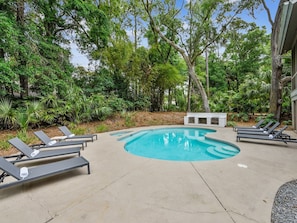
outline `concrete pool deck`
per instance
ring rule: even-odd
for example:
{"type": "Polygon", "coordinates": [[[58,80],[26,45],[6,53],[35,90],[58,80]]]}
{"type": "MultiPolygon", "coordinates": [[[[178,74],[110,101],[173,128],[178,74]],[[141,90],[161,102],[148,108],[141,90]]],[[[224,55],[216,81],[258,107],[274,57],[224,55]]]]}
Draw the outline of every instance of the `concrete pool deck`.
{"type": "MultiPolygon", "coordinates": [[[[236,133],[230,128],[210,128],[217,129],[217,133],[211,133],[211,137],[223,140],[237,145],[242,151],[236,156],[225,160],[192,162],[164,161],[139,157],[128,153],[123,148],[125,142],[118,141],[119,136],[112,136],[110,132],[98,134],[98,140],[89,144],[80,154],[90,161],[91,169],[91,175],[87,174],[86,167],[71,172],[31,183],[16,186],[0,190],[0,210],[1,222],[36,222],[40,223],[51,222],[82,222],[131,223],[136,222],[147,223],[174,223],[187,222],[212,223],[216,222],[225,223],[270,223],[270,216],[275,194],[280,186],[286,182],[297,178],[297,144],[291,143],[287,145],[281,142],[257,141],[249,140],[236,142],[236,133]]],[[[149,127],[128,129],[134,131],[146,129],[149,127]]],[[[297,134],[287,131],[292,137],[297,138],[297,134]]],[[[158,128],[166,126],[155,126],[158,128]]]]}

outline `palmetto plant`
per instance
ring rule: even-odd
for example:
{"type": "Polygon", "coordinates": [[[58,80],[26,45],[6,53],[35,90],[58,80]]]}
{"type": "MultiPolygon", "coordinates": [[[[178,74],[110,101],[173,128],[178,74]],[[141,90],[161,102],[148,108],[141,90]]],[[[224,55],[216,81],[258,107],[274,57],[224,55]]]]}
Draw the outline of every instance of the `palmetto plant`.
{"type": "Polygon", "coordinates": [[[86,98],[83,94],[83,90],[75,86],[71,86],[67,89],[67,93],[65,99],[65,104],[64,108],[66,112],[66,115],[70,121],[75,123],[79,123],[84,120],[83,119],[84,115],[84,111],[87,111],[88,109],[87,107],[89,106],[87,102],[86,103],[86,98]]]}
{"type": "Polygon", "coordinates": [[[92,119],[97,120],[103,120],[107,117],[112,114],[113,110],[112,109],[108,104],[108,102],[105,96],[101,94],[95,94],[97,95],[92,95],[92,98],[91,96],[89,106],[91,109],[91,115],[92,119]]]}
{"type": "Polygon", "coordinates": [[[63,122],[66,112],[67,114],[65,107],[66,102],[58,97],[56,94],[49,94],[47,95],[42,97],[40,101],[41,102],[43,107],[42,118],[43,121],[49,124],[52,124],[54,121],[63,122]]]}
{"type": "Polygon", "coordinates": [[[28,102],[26,105],[26,108],[21,110],[22,109],[18,110],[16,117],[16,120],[19,127],[22,132],[26,132],[30,124],[35,124],[41,121],[41,115],[43,111],[43,107],[41,102],[35,101],[32,102],[28,102]]]}
{"type": "Polygon", "coordinates": [[[11,128],[15,127],[16,123],[16,114],[14,108],[12,107],[12,103],[9,99],[3,98],[0,101],[0,122],[2,122],[4,128],[11,128]]]}

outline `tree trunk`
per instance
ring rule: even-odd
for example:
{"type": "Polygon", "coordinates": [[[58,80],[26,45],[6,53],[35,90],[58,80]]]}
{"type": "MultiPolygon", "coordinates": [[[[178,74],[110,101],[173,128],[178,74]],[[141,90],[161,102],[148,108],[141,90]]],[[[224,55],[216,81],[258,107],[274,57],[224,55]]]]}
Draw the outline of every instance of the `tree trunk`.
{"type": "Polygon", "coordinates": [[[168,90],[168,108],[171,109],[172,103],[172,92],[170,87],[168,90]]]}
{"type": "Polygon", "coordinates": [[[274,118],[279,121],[281,113],[280,113],[282,105],[282,90],[281,83],[282,70],[281,57],[282,56],[278,55],[276,43],[275,42],[274,44],[272,40],[272,70],[271,84],[270,103],[269,113],[270,113],[274,114],[274,118]]]}
{"type": "Polygon", "coordinates": [[[200,94],[203,102],[204,111],[206,112],[210,112],[210,109],[207,95],[203,86],[201,82],[197,77],[196,73],[195,72],[195,65],[189,64],[187,64],[188,68],[188,72],[190,76],[198,88],[200,94]]]}
{"type": "MultiPolygon", "coordinates": [[[[24,36],[22,35],[23,33],[25,23],[24,12],[24,0],[18,0],[17,3],[17,16],[16,20],[19,27],[22,32],[20,36],[18,41],[20,46],[22,46],[24,43],[24,39],[23,41],[24,36]]],[[[20,95],[21,98],[28,97],[28,90],[29,86],[28,81],[28,77],[27,75],[23,73],[19,73],[20,86],[21,90],[20,95]]],[[[21,51],[18,54],[18,58],[19,65],[21,69],[19,70],[24,70],[26,69],[22,69],[26,66],[26,62],[25,57],[21,51]]]]}
{"type": "Polygon", "coordinates": [[[191,76],[189,76],[188,87],[187,103],[187,112],[190,112],[191,110],[191,87],[192,85],[191,76]]]}
{"type": "Polygon", "coordinates": [[[205,64],[206,68],[206,84],[207,94],[208,98],[210,96],[209,89],[210,85],[209,87],[209,61],[208,54],[208,50],[206,47],[205,54],[205,60],[206,66],[205,64]]]}
{"type": "Polygon", "coordinates": [[[149,1],[145,2],[143,0],[143,4],[148,15],[150,20],[150,24],[152,27],[153,31],[157,32],[161,38],[176,50],[181,54],[185,61],[187,65],[188,71],[189,76],[191,77],[197,87],[202,99],[205,113],[206,112],[210,112],[209,104],[207,95],[206,94],[205,90],[202,84],[198,78],[195,72],[195,65],[191,60],[191,55],[188,55],[185,50],[178,45],[173,41],[167,38],[160,30],[157,26],[152,16],[150,7],[149,6],[149,1]]]}
{"type": "Polygon", "coordinates": [[[4,61],[5,55],[4,49],[0,48],[0,59],[3,59],[4,61]]]}
{"type": "Polygon", "coordinates": [[[274,118],[279,121],[280,120],[282,103],[282,87],[281,83],[282,73],[282,67],[281,56],[278,52],[279,48],[278,43],[278,38],[280,26],[281,15],[283,7],[283,4],[284,0],[281,0],[279,4],[274,23],[272,23],[271,45],[272,67],[271,87],[270,100],[270,105],[269,112],[273,114],[274,114],[274,118]]]}

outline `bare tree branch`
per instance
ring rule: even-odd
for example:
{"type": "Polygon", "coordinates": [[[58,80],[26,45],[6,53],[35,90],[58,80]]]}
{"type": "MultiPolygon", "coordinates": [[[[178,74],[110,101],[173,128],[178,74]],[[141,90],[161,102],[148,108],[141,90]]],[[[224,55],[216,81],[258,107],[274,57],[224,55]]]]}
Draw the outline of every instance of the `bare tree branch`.
{"type": "Polygon", "coordinates": [[[291,83],[291,76],[287,76],[281,79],[281,83],[282,87],[286,86],[290,81],[291,83]]]}
{"type": "Polygon", "coordinates": [[[185,50],[180,47],[172,41],[169,39],[164,35],[163,34],[157,26],[154,19],[153,18],[151,14],[151,12],[149,8],[149,1],[147,0],[142,0],[142,2],[147,13],[150,19],[150,22],[153,29],[155,31],[160,35],[160,37],[174,48],[180,53],[181,53],[184,58],[188,56],[185,55],[185,50]]]}
{"type": "Polygon", "coordinates": [[[273,22],[274,23],[272,18],[271,13],[265,1],[266,0],[261,0],[262,3],[265,10],[266,10],[268,17],[269,23],[270,21],[271,26],[273,26],[273,22]]]}

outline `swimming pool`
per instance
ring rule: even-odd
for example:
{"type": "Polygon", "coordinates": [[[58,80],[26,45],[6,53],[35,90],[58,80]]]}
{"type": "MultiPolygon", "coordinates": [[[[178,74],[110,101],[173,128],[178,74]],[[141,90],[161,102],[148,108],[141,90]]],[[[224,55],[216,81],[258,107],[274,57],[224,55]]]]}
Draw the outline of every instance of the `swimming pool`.
{"type": "Polygon", "coordinates": [[[189,128],[179,127],[177,128],[166,128],[145,130],[137,132],[121,138],[118,140],[126,142],[124,147],[127,152],[139,156],[164,160],[183,161],[193,161],[214,160],[230,158],[238,154],[241,151],[236,147],[226,142],[205,138],[206,134],[215,132],[215,130],[199,128],[189,128]]]}

